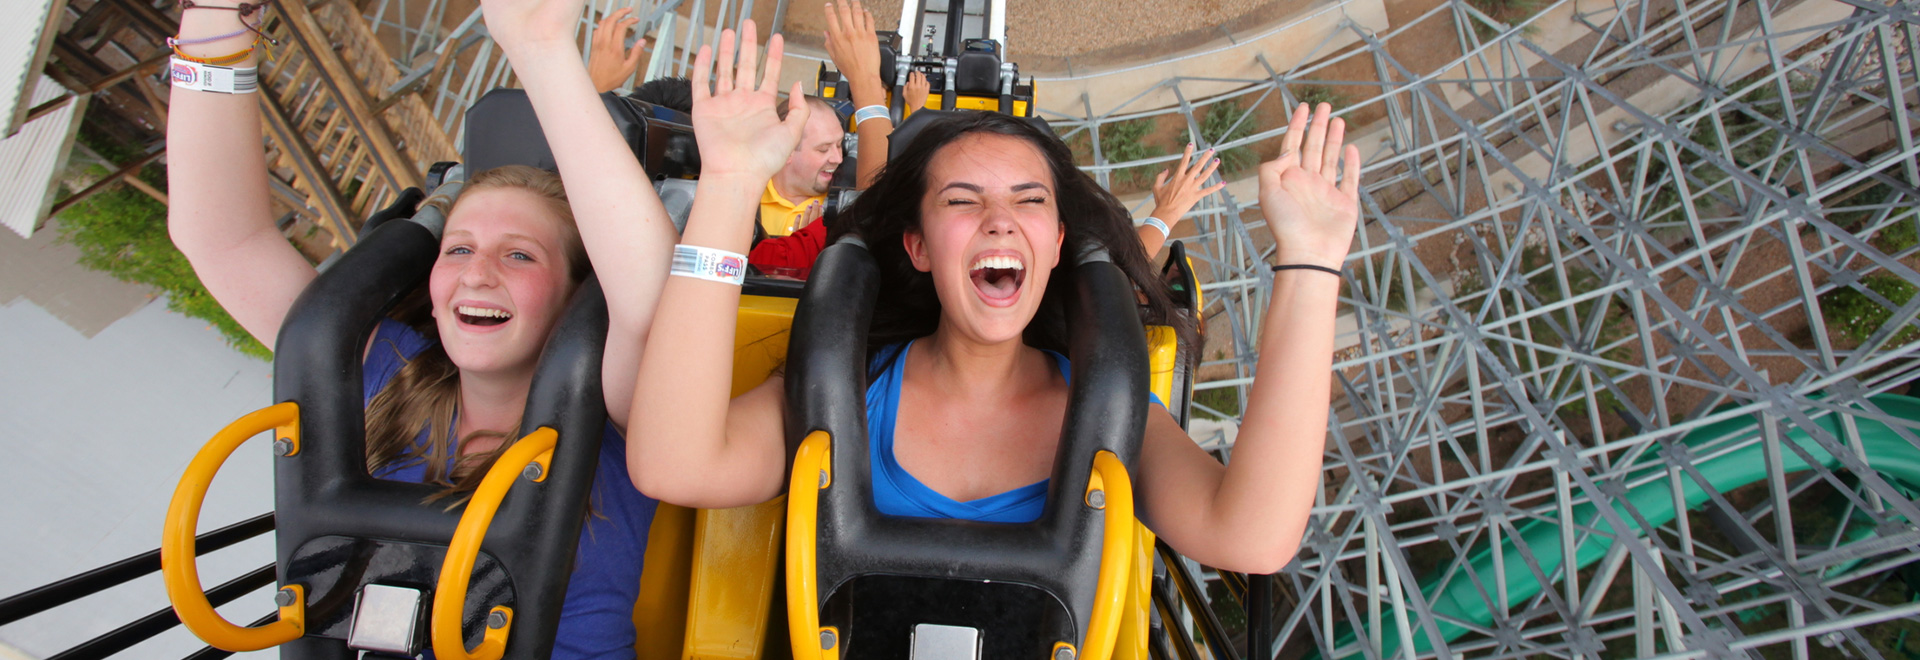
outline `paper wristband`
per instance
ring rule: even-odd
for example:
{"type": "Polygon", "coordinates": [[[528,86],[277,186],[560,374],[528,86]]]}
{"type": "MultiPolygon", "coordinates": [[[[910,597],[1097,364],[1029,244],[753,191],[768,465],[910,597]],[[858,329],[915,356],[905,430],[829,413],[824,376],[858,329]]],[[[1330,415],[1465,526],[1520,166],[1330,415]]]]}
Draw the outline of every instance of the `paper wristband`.
{"type": "Polygon", "coordinates": [[[1143,219],[1140,223],[1141,226],[1151,226],[1162,232],[1163,238],[1170,237],[1170,228],[1165,222],[1156,217],[1150,216],[1143,219]]]}
{"type": "Polygon", "coordinates": [[[172,86],[176,88],[227,94],[242,94],[258,92],[258,73],[256,67],[239,68],[197,63],[173,57],[169,69],[172,86]]]}
{"type": "Polygon", "coordinates": [[[744,282],[747,260],[743,255],[722,250],[681,244],[675,246],[670,275],[683,276],[740,286],[744,282]]]}
{"type": "Polygon", "coordinates": [[[891,120],[890,112],[887,107],[879,105],[871,105],[857,109],[854,114],[855,122],[856,126],[865,121],[871,119],[886,119],[891,120]]]}

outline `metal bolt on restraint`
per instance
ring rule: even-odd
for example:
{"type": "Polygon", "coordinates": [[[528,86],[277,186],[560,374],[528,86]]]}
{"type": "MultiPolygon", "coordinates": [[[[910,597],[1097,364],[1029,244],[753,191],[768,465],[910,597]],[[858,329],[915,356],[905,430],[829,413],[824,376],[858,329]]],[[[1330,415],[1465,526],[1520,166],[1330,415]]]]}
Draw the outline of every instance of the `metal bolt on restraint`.
{"type": "Polygon", "coordinates": [[[1104,491],[1096,489],[1089,492],[1087,496],[1087,502],[1090,507],[1097,509],[1104,509],[1105,501],[1104,491]]]}
{"type": "Polygon", "coordinates": [[[290,588],[281,588],[275,593],[274,600],[277,607],[287,607],[292,605],[295,601],[295,597],[294,590],[290,588]]]}
{"type": "Polygon", "coordinates": [[[826,470],[819,470],[818,488],[823,488],[827,487],[829,483],[829,476],[826,470]]]}
{"type": "Polygon", "coordinates": [[[276,438],[273,443],[273,451],[276,456],[287,456],[291,454],[294,446],[290,440],[283,438],[276,438]]]}
{"type": "Polygon", "coordinates": [[[831,630],[823,630],[820,634],[820,642],[822,650],[832,650],[837,644],[837,638],[835,632],[831,630]]]}
{"type": "Polygon", "coordinates": [[[1066,646],[1058,647],[1053,655],[1053,660],[1073,660],[1075,656],[1075,652],[1073,648],[1066,646]]]}
{"type": "Polygon", "coordinates": [[[540,463],[529,463],[523,470],[523,477],[529,480],[538,480],[542,478],[544,471],[540,463]]]}
{"type": "Polygon", "coordinates": [[[507,617],[504,612],[493,611],[488,614],[487,624],[490,629],[499,629],[507,626],[507,617]]]}

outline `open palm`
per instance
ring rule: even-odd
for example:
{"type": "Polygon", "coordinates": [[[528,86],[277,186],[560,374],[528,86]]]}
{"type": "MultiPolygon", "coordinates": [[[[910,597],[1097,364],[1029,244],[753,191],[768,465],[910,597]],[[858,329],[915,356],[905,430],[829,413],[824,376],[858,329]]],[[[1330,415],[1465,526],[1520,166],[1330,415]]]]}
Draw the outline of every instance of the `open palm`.
{"type": "Polygon", "coordinates": [[[784,122],[776,113],[777,89],[783,54],[783,38],[776,34],[769,40],[765,71],[757,86],[753,71],[758,52],[756,23],[744,20],[739,37],[740,49],[736,63],[733,30],[723,30],[717,68],[710,81],[707,70],[715,62],[709,47],[703,46],[696,55],[692,79],[693,123],[699,143],[703,174],[746,174],[766,180],[783,167],[798,142],[808,117],[808,108],[797,81],[789,94],[789,112],[784,122]]]}
{"type": "Polygon", "coordinates": [[[1297,108],[1289,124],[1281,156],[1262,165],[1259,174],[1259,199],[1267,224],[1277,244],[1278,264],[1308,264],[1338,269],[1345,258],[1357,228],[1360,157],[1357,146],[1344,143],[1344,120],[1331,117],[1331,107],[1324,103],[1312,114],[1304,103],[1297,108]]]}

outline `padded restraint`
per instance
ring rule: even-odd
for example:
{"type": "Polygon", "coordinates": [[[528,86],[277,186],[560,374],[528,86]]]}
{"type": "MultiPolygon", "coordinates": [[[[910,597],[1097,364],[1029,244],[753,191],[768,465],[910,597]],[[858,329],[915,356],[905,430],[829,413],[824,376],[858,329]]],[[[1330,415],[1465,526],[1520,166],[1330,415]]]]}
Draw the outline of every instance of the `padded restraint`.
{"type": "Polygon", "coordinates": [[[1112,263],[1095,257],[1077,262],[1072,279],[1077,292],[1068,298],[1069,355],[1075,370],[1065,424],[1042,518],[1029,524],[1002,524],[882,515],[873,502],[865,406],[867,333],[879,284],[879,270],[864,245],[843,241],[823,251],[804,290],[795,318],[788,366],[786,427],[791,445],[818,429],[831,434],[832,482],[821,492],[817,515],[817,596],[821,625],[839,628],[848,658],[907,658],[910,630],[920,622],[981,629],[983,657],[1048,657],[1056,641],[1083,647],[1101,561],[1102,515],[1083,500],[1096,452],[1111,451],[1132,471],[1138,454],[1147,411],[1148,371],[1145,340],[1129,280],[1112,263]]]}
{"type": "Polygon", "coordinates": [[[989,39],[970,39],[957,59],[955,87],[958,94],[974,96],[997,96],[999,92],[1001,60],[997,43],[989,39]]]}

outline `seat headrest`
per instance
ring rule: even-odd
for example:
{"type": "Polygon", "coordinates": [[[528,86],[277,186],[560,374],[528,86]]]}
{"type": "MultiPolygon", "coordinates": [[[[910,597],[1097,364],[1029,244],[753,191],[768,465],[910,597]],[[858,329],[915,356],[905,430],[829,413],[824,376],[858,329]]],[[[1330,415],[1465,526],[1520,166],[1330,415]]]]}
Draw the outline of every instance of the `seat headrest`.
{"type": "MultiPolygon", "coordinates": [[[[481,97],[467,112],[462,156],[469,175],[505,165],[523,165],[557,171],[556,162],[525,91],[518,89],[497,89],[481,97]]],[[[698,176],[699,160],[689,118],[683,113],[609,92],[600,96],[624,142],[641,161],[647,172],[655,178],[694,178],[698,176]]]]}
{"type": "MultiPolygon", "coordinates": [[[[964,117],[971,113],[981,111],[967,110],[939,110],[923,109],[913,113],[894,130],[889,139],[889,161],[897,158],[925,127],[939,121],[956,117],[964,117]]],[[[1025,117],[1020,118],[1049,134],[1053,133],[1050,124],[1040,117],[1025,117]]]]}

